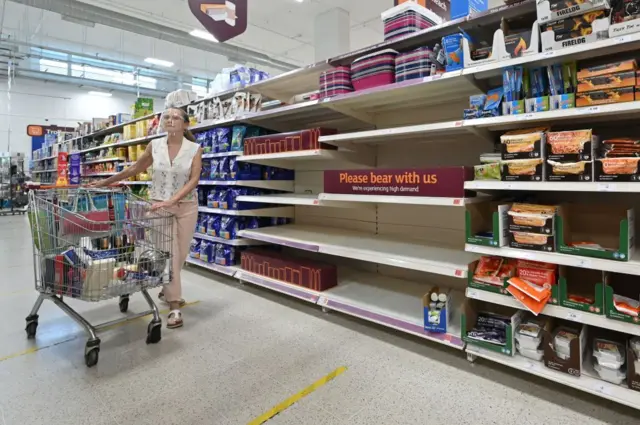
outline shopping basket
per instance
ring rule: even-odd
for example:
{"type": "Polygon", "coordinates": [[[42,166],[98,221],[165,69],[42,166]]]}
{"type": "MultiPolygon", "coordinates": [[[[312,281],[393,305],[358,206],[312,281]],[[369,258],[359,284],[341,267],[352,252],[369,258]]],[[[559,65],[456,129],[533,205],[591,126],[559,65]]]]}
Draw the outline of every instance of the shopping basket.
{"type": "Polygon", "coordinates": [[[161,321],[157,307],[148,293],[148,289],[167,284],[172,280],[173,215],[161,209],[153,211],[149,202],[135,196],[125,186],[104,189],[69,187],[50,187],[29,192],[29,218],[33,241],[35,285],[39,295],[28,318],[26,329],[28,338],[35,338],[38,324],[38,312],[44,300],[49,299],[80,324],[90,336],[85,348],[85,363],[90,367],[98,363],[100,340],[96,335],[97,331],[121,322],[152,314],[147,333],[147,344],[161,341],[161,321]],[[66,303],[64,296],[92,303],[118,297],[120,312],[127,313],[129,296],[140,291],[149,305],[150,310],[93,326],[66,303]]]}

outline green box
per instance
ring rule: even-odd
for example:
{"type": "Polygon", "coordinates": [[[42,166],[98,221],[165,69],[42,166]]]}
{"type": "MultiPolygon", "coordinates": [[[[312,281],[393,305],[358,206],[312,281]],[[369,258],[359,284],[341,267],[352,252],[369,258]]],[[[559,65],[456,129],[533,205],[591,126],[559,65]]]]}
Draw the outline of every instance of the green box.
{"type": "Polygon", "coordinates": [[[605,313],[608,318],[637,325],[640,324],[640,317],[635,317],[618,312],[614,306],[613,299],[614,293],[637,300],[639,299],[640,291],[640,285],[638,285],[638,276],[627,275],[615,273],[607,273],[605,276],[604,292],[605,296],[605,313]]]}
{"type": "Polygon", "coordinates": [[[581,205],[572,204],[562,206],[556,219],[557,251],[561,253],[582,256],[620,261],[628,261],[634,252],[635,218],[635,209],[630,208],[591,204],[581,205]],[[615,251],[605,251],[569,246],[571,240],[594,242],[606,247],[615,247],[615,251]]]}
{"type": "Polygon", "coordinates": [[[568,267],[561,267],[561,275],[558,282],[560,306],[592,314],[603,315],[605,311],[604,304],[604,274],[600,271],[587,269],[568,267]],[[581,295],[589,296],[594,299],[594,303],[590,304],[583,303],[571,300],[568,297],[570,292],[569,288],[574,286],[583,289],[581,295]]]}
{"type": "Polygon", "coordinates": [[[501,205],[494,202],[481,202],[468,205],[465,214],[465,226],[466,242],[470,244],[493,247],[498,247],[505,246],[508,242],[508,233],[505,223],[510,204],[501,205]],[[477,233],[491,230],[493,233],[493,239],[476,237],[477,233]]]}
{"type": "Polygon", "coordinates": [[[515,331],[525,315],[524,311],[471,299],[466,299],[461,320],[461,337],[467,344],[476,346],[498,353],[514,356],[516,351],[515,340],[515,331]],[[477,322],[477,317],[478,313],[484,311],[508,316],[511,316],[511,324],[506,327],[506,345],[502,346],[472,339],[467,337],[467,330],[471,330],[477,322]]]}
{"type": "Polygon", "coordinates": [[[139,118],[148,115],[152,114],[154,111],[154,100],[151,98],[138,98],[133,106],[133,118],[139,118]]]}
{"type": "Polygon", "coordinates": [[[473,275],[478,263],[478,260],[470,264],[467,279],[468,283],[468,287],[507,296],[511,296],[512,295],[505,290],[509,286],[507,282],[508,279],[503,279],[503,286],[492,285],[488,283],[474,281],[473,275]]]}

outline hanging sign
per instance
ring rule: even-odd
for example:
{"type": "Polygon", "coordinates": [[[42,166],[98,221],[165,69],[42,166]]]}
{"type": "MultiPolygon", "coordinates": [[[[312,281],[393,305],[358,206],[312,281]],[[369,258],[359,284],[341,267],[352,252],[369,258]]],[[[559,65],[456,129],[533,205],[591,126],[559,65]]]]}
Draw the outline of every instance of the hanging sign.
{"type": "Polygon", "coordinates": [[[56,186],[69,186],[68,175],[68,153],[64,152],[58,153],[57,168],[57,175],[56,186]]]}
{"type": "Polygon", "coordinates": [[[246,31],[248,18],[247,7],[248,0],[187,0],[191,11],[209,33],[213,35],[218,42],[223,42],[240,35],[246,31]]]}

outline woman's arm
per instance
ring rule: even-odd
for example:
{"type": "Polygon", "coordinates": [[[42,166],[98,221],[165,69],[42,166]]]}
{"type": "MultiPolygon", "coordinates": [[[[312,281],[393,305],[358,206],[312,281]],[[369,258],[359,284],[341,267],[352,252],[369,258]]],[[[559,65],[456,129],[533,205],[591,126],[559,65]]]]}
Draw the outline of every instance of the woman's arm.
{"type": "Polygon", "coordinates": [[[192,161],[189,181],[181,189],[176,192],[172,198],[167,201],[156,203],[152,205],[152,209],[167,208],[175,205],[194,190],[198,186],[200,178],[202,165],[202,148],[198,148],[198,150],[192,161]]]}
{"type": "Polygon", "coordinates": [[[152,144],[149,142],[142,156],[131,166],[125,169],[119,173],[106,179],[97,182],[89,185],[93,187],[104,187],[122,181],[145,171],[153,164],[152,149],[152,144]]]}

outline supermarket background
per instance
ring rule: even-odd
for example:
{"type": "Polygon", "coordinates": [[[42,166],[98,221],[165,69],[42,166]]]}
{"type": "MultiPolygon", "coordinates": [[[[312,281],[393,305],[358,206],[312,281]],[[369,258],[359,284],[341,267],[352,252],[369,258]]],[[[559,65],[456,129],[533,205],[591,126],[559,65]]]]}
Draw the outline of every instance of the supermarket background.
{"type": "Polygon", "coordinates": [[[284,424],[428,423],[444,419],[457,423],[526,423],[636,424],[640,416],[640,259],[636,253],[640,147],[637,113],[640,108],[640,5],[634,0],[593,0],[588,2],[439,0],[393,1],[278,0],[272,2],[177,0],[126,2],[92,0],[0,1],[0,268],[0,305],[6,316],[0,330],[0,425],[18,424],[97,423],[284,424]],[[127,195],[100,195],[99,202],[69,202],[63,191],[38,191],[50,185],[85,184],[109,177],[134,164],[151,141],[164,137],[159,114],[168,107],[183,107],[204,158],[198,189],[199,214],[183,277],[185,328],[165,330],[167,310],[151,289],[161,316],[146,316],[147,299],[131,290],[134,279],[154,279],[168,265],[157,250],[141,252],[133,235],[115,225],[110,237],[70,239],[58,252],[44,252],[57,242],[45,228],[63,233],[69,213],[103,216],[128,217],[148,200],[152,168],[123,182],[127,195]],[[107,322],[98,339],[83,331],[63,303],[94,324],[107,322]],[[29,200],[54,199],[61,206],[47,210],[27,205],[29,200]]]}

